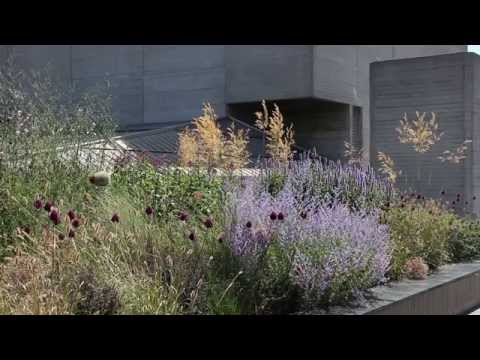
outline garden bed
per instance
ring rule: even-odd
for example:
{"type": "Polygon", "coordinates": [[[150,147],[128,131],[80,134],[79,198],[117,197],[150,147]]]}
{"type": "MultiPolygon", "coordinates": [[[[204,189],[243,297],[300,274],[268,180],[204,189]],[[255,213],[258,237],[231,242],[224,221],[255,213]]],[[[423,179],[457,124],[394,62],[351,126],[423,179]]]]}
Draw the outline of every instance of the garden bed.
{"type": "Polygon", "coordinates": [[[470,263],[456,264],[443,266],[435,273],[424,280],[404,280],[377,287],[371,290],[374,300],[368,301],[365,305],[355,308],[347,308],[337,307],[328,312],[329,315],[461,315],[466,314],[480,306],[480,260],[470,263]]]}

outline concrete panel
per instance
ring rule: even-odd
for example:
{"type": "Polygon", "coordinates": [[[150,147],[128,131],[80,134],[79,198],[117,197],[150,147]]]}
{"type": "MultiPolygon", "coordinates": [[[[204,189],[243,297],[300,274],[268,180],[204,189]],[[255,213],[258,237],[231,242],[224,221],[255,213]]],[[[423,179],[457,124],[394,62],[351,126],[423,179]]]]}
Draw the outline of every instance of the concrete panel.
{"type": "Polygon", "coordinates": [[[72,75],[74,79],[80,79],[94,77],[103,77],[107,75],[117,76],[122,75],[141,77],[143,72],[143,49],[141,45],[74,45],[72,48],[72,75]]]}
{"type": "Polygon", "coordinates": [[[225,116],[224,95],[225,87],[224,46],[196,45],[187,46],[183,45],[158,45],[156,46],[144,46],[144,97],[144,123],[160,123],[176,121],[187,121],[201,114],[203,103],[208,102],[214,106],[219,116],[225,116]]]}
{"type": "MultiPolygon", "coordinates": [[[[387,153],[396,161],[397,168],[402,170],[404,174],[397,184],[406,189],[413,185],[417,190],[431,196],[438,196],[441,190],[445,189],[452,195],[459,193],[471,197],[470,159],[460,164],[455,165],[439,162],[438,157],[444,150],[453,150],[466,139],[471,138],[471,132],[466,130],[470,121],[465,110],[465,101],[468,96],[466,84],[470,81],[465,79],[466,74],[465,69],[470,53],[427,57],[404,60],[398,60],[374,63],[371,68],[371,84],[372,88],[371,103],[371,159],[376,159],[376,154],[380,151],[387,153]],[[440,142],[433,147],[429,153],[418,156],[409,145],[399,143],[395,129],[398,127],[403,114],[407,113],[410,120],[415,119],[415,112],[436,112],[440,130],[445,133],[440,142]],[[419,173],[422,179],[416,178],[419,173]]],[[[378,165],[376,160],[373,164],[378,165]]]]}
{"type": "Polygon", "coordinates": [[[44,69],[49,66],[54,77],[67,82],[71,82],[71,50],[69,45],[13,45],[10,52],[13,54],[16,63],[23,69],[38,70],[44,69]]]}
{"type": "Polygon", "coordinates": [[[166,74],[202,72],[208,70],[212,70],[216,71],[220,68],[224,68],[224,45],[144,45],[144,68],[145,74],[150,75],[151,73],[158,74],[162,73],[166,74]]]}
{"type": "Polygon", "coordinates": [[[226,103],[235,103],[257,101],[264,99],[282,99],[312,97],[312,45],[225,45],[226,78],[226,103]]]}
{"type": "MultiPolygon", "coordinates": [[[[120,127],[127,125],[139,124],[143,123],[143,79],[126,76],[117,76],[108,78],[111,85],[112,104],[114,115],[114,119],[120,127]]],[[[103,80],[95,78],[89,78],[87,79],[82,79],[74,80],[74,84],[80,91],[90,89],[98,84],[103,80]]]]}

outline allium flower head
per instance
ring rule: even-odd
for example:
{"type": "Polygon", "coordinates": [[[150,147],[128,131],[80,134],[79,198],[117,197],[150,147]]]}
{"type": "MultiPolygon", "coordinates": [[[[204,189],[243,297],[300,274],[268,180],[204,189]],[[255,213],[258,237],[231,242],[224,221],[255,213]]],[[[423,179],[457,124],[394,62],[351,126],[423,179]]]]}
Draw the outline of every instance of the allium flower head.
{"type": "Polygon", "coordinates": [[[78,228],[80,225],[80,220],[77,218],[76,218],[72,220],[71,224],[74,228],[78,228]]]}
{"type": "Polygon", "coordinates": [[[34,205],[35,209],[40,209],[44,207],[44,205],[42,201],[43,200],[38,199],[36,201],[35,199],[34,205]]]}
{"type": "Polygon", "coordinates": [[[277,214],[274,212],[273,211],[270,215],[270,219],[273,221],[275,221],[277,218],[277,214]]]}
{"type": "Polygon", "coordinates": [[[179,219],[182,221],[187,221],[188,219],[188,214],[184,212],[180,212],[179,215],[179,219]]]}
{"type": "Polygon", "coordinates": [[[152,216],[154,213],[154,209],[152,208],[154,207],[148,206],[145,211],[145,212],[148,216],[152,216]]]}
{"type": "Polygon", "coordinates": [[[252,224],[249,220],[246,224],[247,229],[248,228],[251,228],[252,226],[252,224]]]}
{"type": "Polygon", "coordinates": [[[277,216],[278,220],[283,221],[284,219],[284,215],[281,211],[277,216]]]}
{"type": "Polygon", "coordinates": [[[204,222],[205,227],[208,228],[212,228],[213,226],[213,220],[211,218],[207,218],[204,222]]]}
{"type": "Polygon", "coordinates": [[[75,231],[72,229],[71,229],[68,234],[69,239],[70,238],[74,238],[75,236],[75,231]]]}
{"type": "Polygon", "coordinates": [[[188,238],[192,241],[195,241],[196,240],[196,236],[195,236],[194,232],[192,232],[190,233],[188,238]]]}
{"type": "Polygon", "coordinates": [[[61,220],[61,218],[60,213],[58,209],[54,207],[51,207],[51,210],[49,216],[50,220],[56,225],[60,224],[61,220]]]}
{"type": "Polygon", "coordinates": [[[74,210],[69,210],[68,212],[68,216],[70,220],[74,220],[76,217],[74,210]]]}
{"type": "Polygon", "coordinates": [[[120,222],[120,218],[118,214],[116,213],[115,212],[112,216],[111,221],[114,223],[118,223],[120,222]]]}
{"type": "Polygon", "coordinates": [[[44,206],[44,209],[49,212],[50,212],[53,206],[53,202],[49,201],[47,201],[44,206]]]}

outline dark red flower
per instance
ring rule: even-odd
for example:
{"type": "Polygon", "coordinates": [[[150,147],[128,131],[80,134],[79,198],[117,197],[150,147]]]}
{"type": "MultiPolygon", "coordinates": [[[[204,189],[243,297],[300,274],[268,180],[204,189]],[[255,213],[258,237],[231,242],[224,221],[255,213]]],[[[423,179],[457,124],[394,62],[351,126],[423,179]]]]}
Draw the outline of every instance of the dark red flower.
{"type": "Polygon", "coordinates": [[[119,223],[120,221],[119,215],[116,213],[114,213],[111,219],[112,222],[115,223],[119,223]]]}
{"type": "Polygon", "coordinates": [[[221,236],[218,238],[218,242],[221,244],[222,244],[224,240],[223,241],[223,236],[221,236]]]}
{"type": "Polygon", "coordinates": [[[307,217],[307,213],[305,212],[301,212],[300,216],[301,216],[302,219],[306,219],[307,217]]]}
{"type": "Polygon", "coordinates": [[[452,205],[455,205],[457,203],[454,201],[453,200],[452,205]]]}
{"type": "Polygon", "coordinates": [[[70,238],[74,238],[75,236],[75,232],[74,230],[70,230],[68,234],[69,239],[70,238]]]}
{"type": "Polygon", "coordinates": [[[60,240],[64,240],[65,239],[65,235],[62,233],[61,232],[58,236],[60,240]]]}
{"type": "Polygon", "coordinates": [[[213,222],[211,218],[207,218],[204,222],[205,227],[208,228],[212,228],[213,226],[213,222]]]}
{"type": "Polygon", "coordinates": [[[423,197],[420,195],[421,194],[417,195],[417,200],[419,200],[423,197]]]}
{"type": "Polygon", "coordinates": [[[53,206],[53,202],[49,201],[47,201],[44,206],[44,209],[49,212],[51,211],[49,210],[51,210],[53,206]]]}
{"type": "Polygon", "coordinates": [[[145,211],[145,213],[149,216],[153,215],[154,211],[153,207],[149,206],[148,206],[145,211]]]}
{"type": "Polygon", "coordinates": [[[68,216],[70,220],[74,220],[76,217],[74,210],[69,210],[68,212],[68,216]]]}
{"type": "Polygon", "coordinates": [[[179,219],[182,221],[187,221],[188,219],[188,214],[184,212],[180,212],[179,215],[179,219]]]}
{"type": "Polygon", "coordinates": [[[442,197],[443,196],[446,194],[445,190],[442,190],[441,193],[442,197]]]}
{"type": "Polygon", "coordinates": [[[78,228],[80,225],[80,220],[78,218],[74,218],[76,219],[73,219],[71,223],[74,228],[78,228]]]}
{"type": "Polygon", "coordinates": [[[36,209],[40,209],[44,207],[44,206],[43,202],[39,199],[37,199],[36,201],[35,199],[34,206],[36,209]]]}
{"type": "Polygon", "coordinates": [[[284,216],[283,213],[280,212],[278,215],[278,220],[283,221],[284,220],[284,216]]]}
{"type": "Polygon", "coordinates": [[[192,241],[195,241],[196,239],[195,235],[192,231],[189,235],[189,239],[192,241]]]}
{"type": "Polygon", "coordinates": [[[61,220],[61,218],[59,210],[57,208],[51,207],[51,211],[49,215],[50,220],[56,225],[60,224],[61,220]]]}
{"type": "Polygon", "coordinates": [[[277,214],[274,212],[273,211],[270,215],[270,219],[273,221],[275,221],[277,218],[277,214]]]}
{"type": "Polygon", "coordinates": [[[252,224],[249,220],[246,224],[247,229],[248,228],[251,228],[252,226],[252,224]]]}

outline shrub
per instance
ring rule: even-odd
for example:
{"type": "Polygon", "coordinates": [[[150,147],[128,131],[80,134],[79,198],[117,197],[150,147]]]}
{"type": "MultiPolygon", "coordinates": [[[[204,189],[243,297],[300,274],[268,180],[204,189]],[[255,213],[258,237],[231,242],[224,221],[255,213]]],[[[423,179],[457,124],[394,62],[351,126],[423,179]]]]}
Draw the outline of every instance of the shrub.
{"type": "Polygon", "coordinates": [[[450,242],[451,261],[456,262],[469,261],[480,258],[480,221],[468,219],[459,219],[456,223],[456,227],[450,242]]]}
{"type": "Polygon", "coordinates": [[[456,216],[443,207],[440,203],[434,200],[414,199],[405,199],[384,213],[384,221],[389,225],[394,246],[390,275],[392,279],[401,279],[405,274],[405,267],[408,260],[415,257],[421,257],[432,270],[436,269],[449,261],[449,240],[453,233],[453,226],[456,220],[456,216]]]}
{"type": "Polygon", "coordinates": [[[243,186],[229,194],[227,222],[228,240],[233,253],[239,260],[254,293],[249,298],[257,302],[253,306],[258,311],[258,299],[263,299],[263,309],[274,309],[278,303],[276,297],[286,296],[281,303],[291,309],[293,304],[297,304],[297,297],[302,298],[305,306],[343,302],[354,297],[367,288],[385,280],[385,274],[388,269],[390,258],[389,236],[387,227],[378,223],[378,213],[352,212],[347,207],[332,199],[312,201],[303,201],[294,188],[287,185],[277,196],[273,196],[265,190],[261,179],[249,178],[243,186]],[[273,301],[268,304],[269,296],[273,301]]]}
{"type": "Polygon", "coordinates": [[[397,194],[391,183],[378,177],[370,166],[345,165],[340,162],[334,162],[316,159],[314,154],[306,153],[301,155],[300,160],[284,164],[276,162],[264,162],[261,173],[262,182],[268,191],[274,195],[284,188],[291,189],[299,199],[305,202],[314,201],[322,201],[326,199],[332,199],[344,204],[354,210],[364,209],[366,210],[382,208],[395,201],[397,194]]]}
{"type": "Polygon", "coordinates": [[[51,75],[48,69],[37,72],[28,73],[16,68],[15,59],[9,59],[0,69],[0,201],[0,255],[5,252],[5,247],[13,244],[15,228],[31,223],[34,217],[31,201],[39,196],[64,202],[76,208],[84,204],[83,198],[90,186],[86,180],[88,172],[100,170],[104,163],[89,160],[86,149],[88,142],[110,138],[114,131],[109,90],[99,87],[81,92],[65,86],[51,75]]]}
{"type": "Polygon", "coordinates": [[[408,260],[405,265],[405,273],[407,278],[415,280],[421,280],[426,279],[428,274],[429,268],[427,264],[425,264],[425,263],[421,257],[415,257],[413,258],[408,260]]]}
{"type": "Polygon", "coordinates": [[[126,191],[133,197],[138,199],[146,205],[154,207],[156,215],[166,220],[176,216],[181,212],[186,212],[195,216],[208,216],[213,214],[218,215],[222,206],[224,196],[223,191],[223,179],[198,168],[189,170],[174,168],[157,169],[148,162],[136,162],[122,169],[113,175],[119,192],[126,191]]]}

